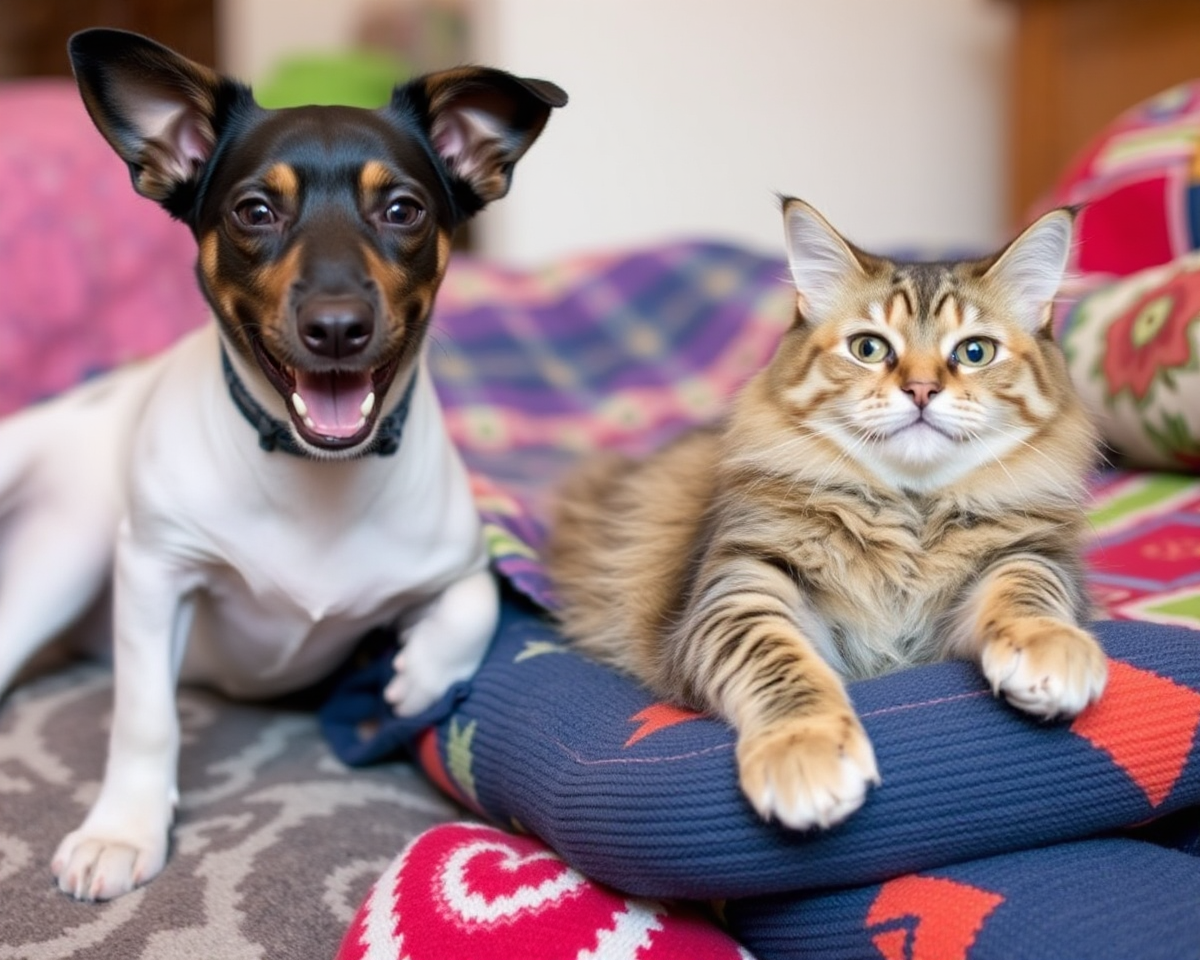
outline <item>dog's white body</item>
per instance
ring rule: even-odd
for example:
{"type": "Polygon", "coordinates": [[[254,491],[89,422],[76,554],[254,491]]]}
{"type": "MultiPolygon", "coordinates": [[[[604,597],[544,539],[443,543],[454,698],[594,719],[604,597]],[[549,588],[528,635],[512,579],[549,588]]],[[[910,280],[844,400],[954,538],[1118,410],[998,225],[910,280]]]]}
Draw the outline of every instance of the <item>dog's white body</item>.
{"type": "MultiPolygon", "coordinates": [[[[498,601],[467,476],[448,435],[423,359],[416,362],[417,381],[399,449],[394,455],[323,461],[259,449],[257,433],[231,401],[221,368],[218,327],[210,323],[153,360],[117,372],[0,423],[0,690],[7,686],[24,659],[86,609],[114,574],[115,705],[108,764],[101,794],[82,827],[64,840],[53,862],[61,886],[81,897],[104,899],[122,893],[161,870],[173,806],[179,737],[174,698],[175,678],[211,685],[235,697],[258,697],[299,689],[330,673],[368,628],[396,622],[405,642],[388,696],[399,713],[415,714],[477,668],[496,624],[498,601]]],[[[283,419],[282,402],[260,376],[234,356],[234,367],[265,409],[283,419]]],[[[401,370],[383,403],[390,410],[412,373],[401,370]]]]}

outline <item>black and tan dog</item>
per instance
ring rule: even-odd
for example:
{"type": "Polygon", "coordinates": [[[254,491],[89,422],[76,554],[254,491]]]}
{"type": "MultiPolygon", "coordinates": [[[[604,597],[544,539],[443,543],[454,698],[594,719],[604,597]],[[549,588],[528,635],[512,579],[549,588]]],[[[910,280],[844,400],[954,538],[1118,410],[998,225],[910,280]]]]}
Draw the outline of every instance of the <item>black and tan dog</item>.
{"type": "Polygon", "coordinates": [[[95,29],[74,36],[69,51],[84,100],[98,128],[130,168],[135,189],[189,225],[199,243],[198,277],[216,320],[153,360],[112,374],[0,425],[0,691],[30,655],[88,607],[114,574],[115,703],[108,762],[101,793],[81,827],[64,839],[52,863],[60,888],[80,898],[105,899],[125,893],[163,869],[175,796],[179,731],[173,695],[176,678],[210,684],[234,696],[270,696],[305,686],[332,670],[367,627],[394,623],[404,641],[388,696],[399,713],[415,714],[478,666],[494,628],[498,603],[464,469],[447,436],[422,354],[432,302],[447,265],[454,228],[509,189],[513,167],[567,96],[553,84],[483,68],[462,68],[423,77],[396,88],[389,104],[375,111],[327,106],[265,111],[245,87],[134,33],[95,29]]]}

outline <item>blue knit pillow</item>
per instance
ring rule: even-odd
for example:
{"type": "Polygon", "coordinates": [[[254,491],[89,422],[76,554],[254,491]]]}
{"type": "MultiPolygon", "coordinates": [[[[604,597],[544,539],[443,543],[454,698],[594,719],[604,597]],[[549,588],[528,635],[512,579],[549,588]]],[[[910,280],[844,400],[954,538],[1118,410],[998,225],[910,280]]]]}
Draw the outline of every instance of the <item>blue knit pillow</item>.
{"type": "Polygon", "coordinates": [[[731,932],[760,959],[817,958],[824,960],[922,960],[1045,960],[1049,958],[1101,960],[1169,960],[1200,956],[1200,858],[1128,838],[1094,839],[992,857],[896,878],[883,884],[813,895],[783,894],[730,902],[724,912],[731,932]]]}
{"type": "Polygon", "coordinates": [[[582,873],[631,893],[654,897],[713,899],[875,883],[916,871],[1098,834],[1200,804],[1200,632],[1136,622],[1104,621],[1094,626],[1111,659],[1109,687],[1101,702],[1071,723],[1041,724],[994,699],[973,664],[945,662],[850,685],[851,696],[875,747],[884,782],[844,824],[824,832],[796,833],[759,819],[738,790],[732,732],[725,724],[660,703],[635,683],[564,648],[552,627],[535,611],[509,598],[495,642],[477,676],[416,722],[392,718],[380,695],[389,671],[386,657],[350,676],[322,712],[326,731],[342,760],[359,765],[411,748],[442,788],[502,825],[517,825],[539,836],[582,873]]]}

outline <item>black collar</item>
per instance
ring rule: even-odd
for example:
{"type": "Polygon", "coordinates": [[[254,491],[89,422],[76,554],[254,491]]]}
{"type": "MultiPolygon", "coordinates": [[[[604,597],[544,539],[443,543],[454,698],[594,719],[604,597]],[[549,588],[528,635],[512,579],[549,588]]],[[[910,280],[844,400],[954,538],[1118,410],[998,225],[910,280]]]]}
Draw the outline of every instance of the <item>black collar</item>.
{"type": "MultiPolygon", "coordinates": [[[[268,452],[277,450],[292,455],[307,458],[313,457],[296,443],[289,425],[274,419],[254,398],[238,376],[222,343],[220,351],[223,371],[230,395],[236,407],[258,433],[260,448],[268,452]]],[[[398,405],[388,416],[381,418],[371,445],[358,455],[390,456],[398,450],[414,392],[418,371],[415,366],[398,405]]]]}

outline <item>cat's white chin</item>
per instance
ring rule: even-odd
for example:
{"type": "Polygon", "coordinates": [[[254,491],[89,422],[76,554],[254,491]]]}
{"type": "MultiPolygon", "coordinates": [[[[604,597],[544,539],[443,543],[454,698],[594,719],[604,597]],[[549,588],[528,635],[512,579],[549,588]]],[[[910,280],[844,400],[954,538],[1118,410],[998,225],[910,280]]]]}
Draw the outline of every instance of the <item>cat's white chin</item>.
{"type": "Polygon", "coordinates": [[[895,487],[919,491],[931,491],[955,480],[970,466],[966,461],[962,444],[942,430],[924,421],[917,421],[888,436],[869,455],[863,465],[871,467],[895,487]]]}
{"type": "Polygon", "coordinates": [[[858,449],[855,456],[863,465],[896,487],[921,492],[932,492],[960,480],[974,471],[991,463],[997,463],[1025,439],[1019,434],[1010,432],[963,436],[956,436],[923,420],[918,420],[883,439],[871,450],[858,449]]]}
{"type": "Polygon", "coordinates": [[[949,434],[925,420],[918,420],[895,432],[884,441],[884,453],[886,457],[900,464],[923,468],[942,462],[953,455],[957,443],[949,434]]]}

